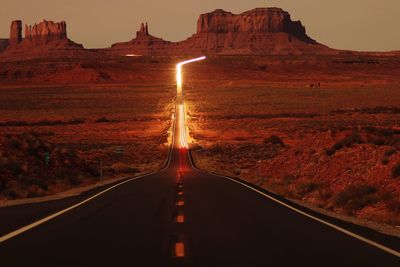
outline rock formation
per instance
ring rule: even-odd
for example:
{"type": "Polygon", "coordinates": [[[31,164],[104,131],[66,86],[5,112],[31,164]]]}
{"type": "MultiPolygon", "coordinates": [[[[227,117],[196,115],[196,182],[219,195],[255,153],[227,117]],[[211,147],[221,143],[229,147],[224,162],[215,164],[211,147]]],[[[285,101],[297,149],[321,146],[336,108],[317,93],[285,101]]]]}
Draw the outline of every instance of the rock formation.
{"type": "Polygon", "coordinates": [[[136,38],[147,37],[149,36],[148,26],[147,22],[146,24],[142,23],[141,24],[139,31],[136,32],[136,38]]]}
{"type": "Polygon", "coordinates": [[[22,40],[22,21],[20,20],[16,20],[11,23],[10,32],[10,36],[9,43],[10,45],[14,45],[19,44],[22,40]]]}
{"type": "Polygon", "coordinates": [[[32,26],[25,25],[25,39],[42,41],[63,40],[67,40],[67,36],[66,25],[65,21],[63,21],[59,23],[55,23],[52,21],[48,21],[44,20],[44,21],[38,24],[35,24],[32,26]]]}
{"type": "MultiPolygon", "coordinates": [[[[6,59],[12,59],[14,60],[31,58],[52,56],[57,57],[62,57],[77,54],[75,53],[90,52],[85,51],[82,45],[75,43],[68,39],[67,35],[66,24],[64,21],[57,23],[45,20],[41,23],[31,26],[25,25],[25,38],[22,38],[22,22],[18,20],[19,21],[13,21],[11,25],[10,38],[6,50],[0,55],[6,59]]],[[[1,43],[0,45],[0,51],[1,49],[1,43]]]]}
{"type": "Polygon", "coordinates": [[[275,33],[284,32],[296,37],[305,42],[315,44],[316,42],[307,36],[306,33],[305,28],[300,21],[292,21],[289,13],[279,8],[256,8],[256,9],[248,11],[238,15],[233,14],[220,9],[218,9],[210,13],[200,15],[198,21],[197,32],[198,34],[205,33],[275,33]]]}
{"type": "Polygon", "coordinates": [[[237,15],[220,9],[210,13],[200,15],[198,20],[197,33],[190,38],[180,43],[185,49],[195,51],[200,50],[204,52],[215,54],[297,54],[309,53],[316,49],[326,50],[327,48],[319,44],[314,40],[307,36],[305,28],[300,21],[292,21],[289,13],[279,8],[257,8],[237,15]]]}
{"type": "Polygon", "coordinates": [[[330,54],[338,52],[318,43],[307,35],[305,28],[300,21],[293,21],[289,13],[279,8],[257,8],[240,14],[234,14],[218,9],[210,13],[200,15],[197,24],[197,32],[187,39],[180,42],[169,42],[150,34],[147,23],[141,23],[135,38],[127,42],[115,43],[110,49],[96,50],[89,51],[68,39],[65,21],[57,23],[45,20],[32,26],[25,25],[25,38],[22,39],[21,29],[22,21],[14,21],[11,26],[10,40],[0,40],[0,51],[6,49],[2,56],[14,59],[53,55],[58,56],[79,52],[85,52],[92,57],[104,53],[121,56],[129,54],[140,55],[162,55],[166,56],[185,55],[267,55],[271,54],[278,55],[303,54],[330,54]]]}
{"type": "Polygon", "coordinates": [[[239,14],[234,14],[218,9],[210,13],[200,15],[197,25],[197,33],[183,41],[175,43],[165,41],[149,34],[147,24],[142,24],[137,34],[136,38],[129,42],[114,44],[111,49],[114,53],[121,54],[129,52],[144,55],[155,55],[159,54],[168,55],[232,54],[248,55],[255,54],[293,54],[332,53],[333,50],[316,42],[307,35],[305,28],[300,21],[292,21],[289,13],[279,8],[258,8],[239,14]]]}
{"type": "Polygon", "coordinates": [[[112,47],[110,51],[114,54],[121,55],[131,54],[140,55],[167,55],[171,54],[171,49],[174,44],[173,43],[151,35],[149,33],[148,24],[141,23],[140,29],[136,33],[136,38],[135,38],[128,42],[117,43],[112,45],[112,47]]]}

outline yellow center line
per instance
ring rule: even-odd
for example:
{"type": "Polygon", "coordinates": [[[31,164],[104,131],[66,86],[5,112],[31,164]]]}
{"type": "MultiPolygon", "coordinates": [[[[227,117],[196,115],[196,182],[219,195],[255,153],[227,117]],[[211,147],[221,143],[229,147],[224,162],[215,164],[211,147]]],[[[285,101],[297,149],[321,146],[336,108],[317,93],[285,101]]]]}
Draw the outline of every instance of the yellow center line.
{"type": "Polygon", "coordinates": [[[176,242],[175,245],[175,257],[176,257],[180,258],[185,257],[185,244],[182,242],[176,242]]]}

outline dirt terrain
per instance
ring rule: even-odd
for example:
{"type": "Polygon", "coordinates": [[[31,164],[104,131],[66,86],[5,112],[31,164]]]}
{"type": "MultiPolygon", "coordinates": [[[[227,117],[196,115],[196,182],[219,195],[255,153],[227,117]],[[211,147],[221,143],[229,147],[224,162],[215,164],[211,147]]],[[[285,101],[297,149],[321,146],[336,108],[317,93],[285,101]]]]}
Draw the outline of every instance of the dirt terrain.
{"type": "Polygon", "coordinates": [[[400,224],[400,92],[399,68],[400,58],[396,57],[342,55],[335,57],[229,57],[210,59],[204,62],[186,67],[186,97],[193,158],[199,168],[217,173],[241,178],[288,197],[332,211],[365,219],[396,225],[400,224]]]}
{"type": "MultiPolygon", "coordinates": [[[[8,64],[9,70],[16,69],[20,76],[10,79],[4,76],[0,90],[0,174],[0,200],[43,196],[57,193],[74,187],[88,185],[99,181],[102,162],[104,180],[126,176],[131,176],[160,169],[166,162],[170,141],[171,115],[173,111],[173,100],[174,96],[173,75],[168,79],[162,79],[163,67],[159,67],[156,72],[151,72],[151,63],[139,73],[135,72],[137,78],[134,83],[95,83],[76,73],[72,74],[67,69],[78,63],[62,62],[48,63],[52,60],[44,60],[36,64],[41,71],[34,73],[32,62],[13,63],[13,67],[8,64]],[[25,69],[32,74],[27,77],[21,69],[25,69]],[[67,80],[54,78],[62,76],[67,80]],[[52,69],[46,66],[53,64],[52,69]]],[[[118,63],[115,68],[118,72],[118,63]]]]}

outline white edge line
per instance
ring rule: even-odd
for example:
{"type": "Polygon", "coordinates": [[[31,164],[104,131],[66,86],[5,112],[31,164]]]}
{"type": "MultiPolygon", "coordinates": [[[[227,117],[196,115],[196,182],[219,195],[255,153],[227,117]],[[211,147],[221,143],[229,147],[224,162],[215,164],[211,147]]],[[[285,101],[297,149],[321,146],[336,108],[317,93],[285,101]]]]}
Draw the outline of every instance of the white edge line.
{"type": "Polygon", "coordinates": [[[352,232],[334,224],[314,216],[298,209],[263,192],[251,186],[239,181],[232,178],[226,176],[208,173],[202,171],[195,167],[192,161],[191,156],[188,151],[189,160],[193,168],[197,171],[201,173],[207,173],[207,174],[227,179],[231,181],[241,185],[269,199],[289,209],[309,218],[325,225],[354,238],[370,245],[397,257],[400,257],[400,252],[385,246],[362,236],[352,232]]]}
{"type": "Polygon", "coordinates": [[[27,231],[32,229],[38,226],[72,210],[96,198],[113,189],[122,185],[154,174],[159,173],[166,170],[169,166],[171,161],[172,152],[174,148],[175,134],[175,121],[173,121],[173,129],[171,145],[169,151],[168,155],[168,159],[165,165],[165,167],[158,171],[153,172],[126,180],[110,187],[84,200],[65,209],[50,215],[35,222],[13,231],[5,235],[0,237],[0,244],[27,231]]]}
{"type": "Polygon", "coordinates": [[[93,196],[86,199],[76,204],[58,212],[48,216],[35,222],[25,226],[21,228],[11,232],[1,237],[0,238],[0,243],[1,243],[12,238],[21,234],[42,224],[55,218],[88,202],[119,186],[124,184],[144,177],[150,175],[150,174],[146,175],[145,175],[133,178],[130,179],[117,184],[102,191],[98,193],[93,196]]]}

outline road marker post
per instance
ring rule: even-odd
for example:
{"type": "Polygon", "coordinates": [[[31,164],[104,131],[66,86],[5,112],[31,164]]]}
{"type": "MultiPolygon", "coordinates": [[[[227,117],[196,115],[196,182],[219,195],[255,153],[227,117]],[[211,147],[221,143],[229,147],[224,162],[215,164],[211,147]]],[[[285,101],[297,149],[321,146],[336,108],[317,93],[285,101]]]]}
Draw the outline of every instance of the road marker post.
{"type": "Polygon", "coordinates": [[[44,155],[45,163],[45,179],[49,178],[48,177],[48,167],[50,159],[50,154],[49,152],[45,152],[45,157],[44,155]]]}
{"type": "Polygon", "coordinates": [[[103,185],[103,162],[101,158],[100,160],[100,177],[101,185],[103,185]]]}

